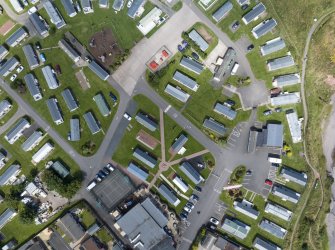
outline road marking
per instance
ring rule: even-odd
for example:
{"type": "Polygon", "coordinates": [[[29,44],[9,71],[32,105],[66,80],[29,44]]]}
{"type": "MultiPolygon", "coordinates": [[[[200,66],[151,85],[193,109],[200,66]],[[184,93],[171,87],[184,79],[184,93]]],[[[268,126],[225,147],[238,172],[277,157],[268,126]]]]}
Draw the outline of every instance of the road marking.
{"type": "Polygon", "coordinates": [[[182,237],[183,240],[189,243],[193,243],[194,242],[184,237],[182,237]]]}
{"type": "Polygon", "coordinates": [[[173,115],[174,118],[177,118],[178,116],[177,112],[176,114],[175,112],[173,115]]]}
{"type": "Polygon", "coordinates": [[[169,105],[164,111],[166,114],[168,111],[171,107],[171,105],[169,105]]]}
{"type": "Polygon", "coordinates": [[[50,128],[50,126],[47,126],[45,129],[45,131],[48,131],[50,128]]]}

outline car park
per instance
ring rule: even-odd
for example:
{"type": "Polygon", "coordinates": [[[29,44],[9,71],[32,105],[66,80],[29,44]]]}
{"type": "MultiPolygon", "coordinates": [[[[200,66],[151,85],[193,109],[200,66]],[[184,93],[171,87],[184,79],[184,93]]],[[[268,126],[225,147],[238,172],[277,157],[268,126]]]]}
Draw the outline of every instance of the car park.
{"type": "Polygon", "coordinates": [[[12,82],[17,78],[17,74],[13,74],[10,78],[11,83],[12,82]]]}
{"type": "Polygon", "coordinates": [[[254,45],[252,44],[251,44],[247,47],[247,51],[250,51],[254,49],[254,45]]]}
{"type": "Polygon", "coordinates": [[[201,192],[202,190],[203,189],[199,186],[195,186],[195,190],[198,190],[196,191],[201,192]]]}
{"type": "Polygon", "coordinates": [[[265,180],[265,184],[266,184],[270,186],[274,185],[273,184],[273,182],[271,180],[267,179],[265,180]]]}
{"type": "Polygon", "coordinates": [[[217,218],[211,217],[209,221],[213,224],[217,226],[218,224],[219,226],[219,220],[215,219],[217,218]]]}
{"type": "Polygon", "coordinates": [[[20,65],[16,70],[17,73],[19,73],[23,71],[24,70],[24,66],[20,65]]]}
{"type": "Polygon", "coordinates": [[[262,113],[266,116],[268,116],[272,114],[272,111],[270,110],[266,110],[262,113]]]}
{"type": "Polygon", "coordinates": [[[131,121],[132,117],[127,113],[124,113],[123,117],[127,119],[129,121],[131,121]]]}

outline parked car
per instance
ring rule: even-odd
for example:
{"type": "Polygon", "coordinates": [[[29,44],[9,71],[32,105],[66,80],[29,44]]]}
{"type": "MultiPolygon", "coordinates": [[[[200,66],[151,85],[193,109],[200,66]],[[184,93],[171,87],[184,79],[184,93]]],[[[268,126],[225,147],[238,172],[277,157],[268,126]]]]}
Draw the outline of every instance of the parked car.
{"type": "Polygon", "coordinates": [[[35,6],[31,7],[28,11],[29,16],[30,15],[36,12],[37,12],[37,8],[38,7],[35,6]]]}
{"type": "Polygon", "coordinates": [[[192,52],[191,56],[192,54],[192,56],[195,60],[199,60],[199,58],[200,58],[198,54],[194,52],[192,52]]]}
{"type": "Polygon", "coordinates": [[[186,206],[182,209],[188,213],[190,213],[192,210],[188,207],[186,206]]]}
{"type": "Polygon", "coordinates": [[[195,190],[198,190],[196,191],[201,192],[202,190],[203,189],[199,186],[195,186],[195,190]]]}
{"type": "Polygon", "coordinates": [[[131,121],[132,117],[127,113],[124,113],[123,117],[124,115],[124,119],[125,118],[129,121],[131,121]]]}
{"type": "Polygon", "coordinates": [[[42,49],[41,48],[41,46],[39,42],[36,42],[35,44],[35,48],[38,50],[42,49]]]}
{"type": "Polygon", "coordinates": [[[280,167],[279,163],[271,163],[271,166],[274,167],[279,168],[280,167]]]}
{"type": "Polygon", "coordinates": [[[44,62],[46,61],[46,58],[43,52],[42,54],[41,52],[40,57],[41,61],[44,62]]]}
{"type": "Polygon", "coordinates": [[[180,213],[179,217],[180,217],[182,221],[185,221],[187,219],[188,215],[188,213],[187,215],[184,211],[180,213]]]}
{"type": "Polygon", "coordinates": [[[184,205],[192,210],[194,209],[194,204],[190,202],[188,202],[186,203],[188,204],[184,205]]]}
{"type": "Polygon", "coordinates": [[[250,6],[248,4],[245,4],[241,6],[242,11],[243,10],[245,10],[250,6]]]}
{"type": "Polygon", "coordinates": [[[61,68],[59,64],[58,63],[55,67],[55,70],[57,74],[62,74],[61,68]]]}
{"type": "Polygon", "coordinates": [[[272,96],[276,96],[280,94],[282,90],[280,90],[282,89],[278,87],[276,88],[272,88],[270,91],[270,95],[272,96]]]}
{"type": "Polygon", "coordinates": [[[254,49],[254,45],[252,44],[251,44],[247,47],[247,51],[250,51],[254,49]]]}
{"type": "Polygon", "coordinates": [[[105,178],[107,176],[101,169],[98,173],[99,176],[103,178],[105,178]]]}
{"type": "Polygon", "coordinates": [[[23,71],[24,70],[24,66],[20,65],[16,70],[17,73],[19,73],[23,71]]]}
{"type": "Polygon", "coordinates": [[[102,178],[97,174],[96,173],[95,179],[99,182],[103,181],[102,180],[102,178]]]}
{"type": "Polygon", "coordinates": [[[106,176],[110,174],[109,170],[104,168],[100,170],[106,175],[106,176]]]}
{"type": "Polygon", "coordinates": [[[249,176],[253,173],[252,172],[249,168],[246,172],[246,175],[249,176]]]}
{"type": "Polygon", "coordinates": [[[265,181],[265,185],[266,184],[270,186],[274,185],[273,184],[272,180],[266,179],[265,181]]]}
{"type": "Polygon", "coordinates": [[[199,201],[199,196],[195,195],[197,194],[192,194],[190,198],[191,199],[197,201],[199,201]]]}
{"type": "Polygon", "coordinates": [[[112,164],[110,163],[109,162],[106,166],[110,171],[114,171],[114,168],[112,164]]]}
{"type": "Polygon", "coordinates": [[[229,107],[233,107],[235,105],[235,101],[234,101],[230,99],[229,99],[225,101],[224,104],[225,105],[229,107]]]}
{"type": "Polygon", "coordinates": [[[265,110],[263,113],[263,115],[268,116],[272,114],[272,111],[270,110],[265,110]]]}
{"type": "Polygon", "coordinates": [[[29,4],[27,0],[21,0],[24,6],[28,6],[29,4]]]}
{"type": "Polygon", "coordinates": [[[109,92],[109,95],[113,101],[113,102],[117,102],[117,97],[111,92],[109,92]]]}
{"type": "Polygon", "coordinates": [[[218,224],[219,226],[219,220],[215,219],[217,218],[211,217],[209,221],[213,224],[217,226],[218,224]]]}
{"type": "Polygon", "coordinates": [[[186,49],[181,45],[179,43],[177,47],[180,52],[182,52],[186,49]]]}
{"type": "Polygon", "coordinates": [[[240,25],[239,21],[236,21],[232,26],[232,30],[236,30],[240,25]]]}
{"type": "Polygon", "coordinates": [[[13,74],[10,78],[11,83],[12,82],[17,78],[17,74],[13,74]]]}
{"type": "Polygon", "coordinates": [[[275,112],[280,113],[278,112],[282,112],[282,108],[281,107],[277,107],[276,109],[275,107],[275,112]]]}

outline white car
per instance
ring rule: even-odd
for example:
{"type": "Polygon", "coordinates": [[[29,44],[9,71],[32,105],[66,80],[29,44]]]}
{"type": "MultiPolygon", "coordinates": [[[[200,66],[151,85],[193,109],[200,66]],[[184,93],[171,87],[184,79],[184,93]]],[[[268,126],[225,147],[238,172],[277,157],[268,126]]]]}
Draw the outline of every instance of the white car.
{"type": "Polygon", "coordinates": [[[114,168],[111,163],[109,163],[105,166],[111,171],[114,171],[114,168]]]}
{"type": "Polygon", "coordinates": [[[215,219],[217,218],[211,217],[209,221],[213,224],[217,226],[218,224],[219,226],[219,220],[215,219]]]}
{"type": "Polygon", "coordinates": [[[123,117],[127,119],[129,121],[131,121],[132,117],[127,113],[124,113],[123,117]]]}
{"type": "Polygon", "coordinates": [[[21,64],[16,70],[17,73],[19,73],[23,71],[24,69],[24,68],[21,64]]]}
{"type": "Polygon", "coordinates": [[[28,11],[29,16],[30,15],[36,12],[37,12],[37,8],[38,7],[35,6],[31,7],[28,11]]]}
{"type": "Polygon", "coordinates": [[[22,2],[24,6],[28,6],[29,4],[27,0],[23,0],[20,2],[22,2]]]}
{"type": "Polygon", "coordinates": [[[182,209],[188,213],[192,212],[190,211],[192,210],[188,207],[186,206],[182,209]]]}
{"type": "Polygon", "coordinates": [[[18,75],[14,74],[10,77],[10,81],[12,82],[18,77],[16,76],[18,75]]]}

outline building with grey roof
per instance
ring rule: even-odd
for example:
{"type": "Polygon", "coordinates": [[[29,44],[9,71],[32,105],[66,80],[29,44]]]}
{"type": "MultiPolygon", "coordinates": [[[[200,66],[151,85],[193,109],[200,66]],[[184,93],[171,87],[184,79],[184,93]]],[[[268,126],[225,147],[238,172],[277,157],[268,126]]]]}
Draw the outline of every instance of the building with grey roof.
{"type": "Polygon", "coordinates": [[[273,78],[272,85],[275,87],[280,87],[280,88],[297,84],[301,82],[300,76],[299,73],[295,73],[293,74],[289,74],[277,76],[273,78]]]}
{"type": "Polygon", "coordinates": [[[72,92],[69,88],[68,88],[61,92],[61,94],[70,112],[72,112],[74,111],[79,107],[76,100],[75,99],[72,92]]]}
{"type": "Polygon", "coordinates": [[[139,148],[136,148],[133,153],[133,156],[137,159],[151,168],[154,168],[157,164],[157,159],[150,155],[149,154],[149,153],[144,151],[139,148]]]}
{"type": "Polygon", "coordinates": [[[114,0],[113,5],[114,6],[112,6],[114,10],[119,11],[123,8],[124,4],[124,0],[114,0]]]}
{"type": "Polygon", "coordinates": [[[188,162],[184,162],[180,165],[179,169],[195,184],[198,184],[202,182],[204,180],[202,176],[201,176],[197,170],[195,170],[193,166],[188,162]]]}
{"type": "Polygon", "coordinates": [[[234,236],[238,238],[243,239],[247,236],[251,228],[250,227],[250,226],[237,219],[231,218],[225,218],[223,223],[221,227],[223,230],[234,236]]]}
{"type": "Polygon", "coordinates": [[[251,203],[246,200],[242,200],[241,202],[237,201],[234,201],[234,209],[241,213],[242,213],[247,216],[255,220],[257,219],[259,215],[259,211],[258,211],[254,208],[252,203],[251,203]]]}
{"type": "Polygon", "coordinates": [[[171,151],[172,152],[176,154],[182,149],[188,140],[188,137],[184,134],[180,134],[179,137],[176,138],[172,145],[170,149],[171,151]]]}
{"type": "Polygon", "coordinates": [[[180,65],[185,68],[197,74],[199,74],[203,71],[204,67],[204,65],[199,62],[188,57],[183,56],[183,57],[180,62],[180,65]]]}
{"type": "Polygon", "coordinates": [[[265,44],[260,47],[260,49],[262,56],[266,56],[270,54],[281,50],[285,48],[286,46],[286,45],[283,39],[279,37],[276,38],[266,42],[265,44]]]}
{"type": "Polygon", "coordinates": [[[283,178],[287,181],[291,181],[302,186],[305,186],[307,183],[307,174],[303,172],[299,172],[293,169],[286,166],[285,166],[281,168],[280,176],[283,178]]]}
{"type": "Polygon", "coordinates": [[[106,100],[103,95],[104,94],[99,93],[93,97],[93,99],[97,106],[101,114],[105,117],[111,114],[111,110],[106,100]]]}
{"type": "Polygon", "coordinates": [[[48,108],[52,119],[55,124],[58,125],[62,124],[64,122],[62,114],[60,108],[58,104],[58,100],[55,98],[51,98],[46,101],[47,105],[48,108]]]}
{"type": "Polygon", "coordinates": [[[80,139],[80,123],[79,119],[75,118],[71,118],[73,119],[70,119],[70,140],[73,141],[79,141],[80,139]]]}
{"type": "Polygon", "coordinates": [[[281,148],[282,149],[284,137],[283,139],[284,128],[282,124],[273,124],[269,123],[268,125],[267,123],[267,127],[265,130],[264,146],[270,147],[281,148]]]}
{"type": "Polygon", "coordinates": [[[193,91],[197,91],[199,87],[200,86],[196,83],[197,82],[185,74],[179,71],[176,71],[173,76],[173,80],[177,81],[179,83],[185,87],[193,91]]]}
{"type": "Polygon", "coordinates": [[[233,3],[232,5],[231,1],[227,1],[222,5],[212,14],[212,18],[217,22],[219,22],[225,17],[226,17],[233,8],[233,3]]]}
{"type": "Polygon", "coordinates": [[[216,103],[215,108],[214,106],[214,111],[224,116],[228,119],[230,120],[234,120],[236,118],[237,112],[229,107],[225,105],[220,103],[216,103]]]}
{"type": "Polygon", "coordinates": [[[55,161],[51,166],[51,167],[60,177],[65,178],[70,174],[70,171],[59,161],[55,161]]]}
{"type": "Polygon", "coordinates": [[[287,233],[287,230],[283,228],[271,221],[264,219],[260,222],[259,226],[260,228],[278,238],[283,239],[284,239],[287,233]]]}
{"type": "Polygon", "coordinates": [[[208,49],[209,45],[205,39],[194,29],[192,29],[191,32],[188,33],[189,38],[197,45],[199,46],[200,50],[204,52],[208,49]]]}
{"type": "Polygon", "coordinates": [[[164,92],[175,98],[180,101],[184,103],[187,102],[187,101],[190,96],[190,95],[182,90],[178,87],[178,88],[170,84],[167,84],[165,89],[164,92]]]}
{"type": "Polygon", "coordinates": [[[23,27],[22,27],[17,30],[10,36],[6,39],[6,44],[10,47],[14,47],[20,43],[22,41],[28,36],[28,34],[23,27]]]}
{"type": "Polygon", "coordinates": [[[101,127],[98,122],[95,118],[93,114],[91,113],[93,112],[88,112],[83,115],[84,117],[84,119],[92,134],[94,134],[98,133],[101,129],[101,127]]]}
{"type": "Polygon", "coordinates": [[[292,92],[294,93],[289,93],[283,94],[276,96],[270,98],[270,102],[272,106],[276,106],[289,105],[296,104],[300,102],[301,101],[300,97],[300,93],[298,92],[292,92]]]}
{"type": "Polygon", "coordinates": [[[91,1],[92,0],[80,0],[81,6],[83,10],[84,14],[86,14],[93,13],[94,11],[91,1]]]}
{"type": "Polygon", "coordinates": [[[265,213],[269,213],[282,219],[286,221],[290,221],[292,217],[292,212],[289,210],[277,204],[271,203],[267,203],[264,211],[265,213]]]}
{"type": "Polygon", "coordinates": [[[30,123],[24,118],[21,118],[7,133],[4,138],[11,144],[12,144],[22,136],[23,132],[25,129],[30,127],[30,123]]]}
{"type": "Polygon", "coordinates": [[[206,118],[203,123],[203,127],[221,136],[224,136],[226,131],[226,130],[225,126],[214,119],[210,117],[211,118],[206,118]]]}
{"type": "Polygon", "coordinates": [[[104,80],[104,81],[108,79],[109,75],[109,73],[105,70],[97,63],[95,61],[91,61],[88,66],[92,71],[94,73],[102,80],[104,80]]]}
{"type": "Polygon", "coordinates": [[[37,101],[42,99],[42,94],[39,87],[37,80],[33,75],[33,74],[30,73],[24,76],[24,80],[31,96],[33,97],[34,101],[37,101]]]}
{"type": "Polygon", "coordinates": [[[12,57],[9,59],[4,63],[2,65],[0,68],[0,75],[4,77],[5,77],[11,73],[16,67],[17,66],[19,65],[19,61],[14,57],[12,57]]]}
{"type": "Polygon", "coordinates": [[[140,112],[135,116],[136,121],[138,122],[145,127],[151,131],[155,131],[158,127],[158,124],[148,115],[144,113],[140,112]]]}
{"type": "Polygon", "coordinates": [[[132,162],[130,162],[127,168],[128,172],[129,172],[141,180],[144,181],[148,178],[149,174],[149,173],[141,168],[136,164],[132,162]]]}
{"type": "Polygon", "coordinates": [[[61,0],[61,2],[66,12],[69,17],[74,17],[77,13],[75,9],[72,1],[70,0],[61,0]]]}
{"type": "Polygon", "coordinates": [[[145,2],[145,0],[134,0],[131,6],[128,10],[127,15],[128,13],[128,16],[134,19],[135,17],[139,15],[140,11],[140,9],[144,6],[145,2]]]}
{"type": "Polygon", "coordinates": [[[161,184],[158,188],[158,192],[172,205],[175,207],[180,203],[180,201],[176,195],[172,192],[170,188],[168,188],[165,184],[161,184]]]}
{"type": "Polygon", "coordinates": [[[264,12],[265,14],[266,8],[263,3],[260,2],[255,6],[247,13],[242,17],[242,21],[247,25],[253,21],[257,20],[264,12]]]}
{"type": "Polygon", "coordinates": [[[15,181],[17,176],[18,176],[21,171],[21,169],[20,165],[12,165],[9,167],[1,174],[0,179],[0,187],[11,184],[15,181]]]}
{"type": "Polygon", "coordinates": [[[271,71],[282,69],[294,66],[295,64],[293,57],[291,55],[287,55],[287,56],[282,57],[270,60],[267,63],[268,70],[271,71]]]}
{"type": "Polygon", "coordinates": [[[8,55],[9,51],[2,45],[0,47],[0,60],[2,60],[8,55]]]}
{"type": "Polygon", "coordinates": [[[175,174],[173,179],[172,182],[184,193],[185,193],[189,190],[189,186],[188,185],[182,178],[175,174]]]}
{"type": "Polygon", "coordinates": [[[57,8],[48,0],[47,0],[43,2],[44,9],[45,9],[50,18],[50,21],[55,25],[57,29],[59,29],[65,26],[66,24],[63,18],[57,8]]]}
{"type": "Polygon", "coordinates": [[[50,90],[51,89],[55,89],[59,87],[59,84],[55,74],[50,66],[46,66],[42,68],[42,72],[47,84],[50,90]]]}
{"type": "MultiPolygon", "coordinates": [[[[10,241],[5,245],[2,247],[2,250],[8,250],[15,249],[16,245],[17,247],[17,242],[16,240],[12,240],[10,241]]],[[[38,250],[37,248],[36,250],[38,250]]]]}
{"type": "Polygon", "coordinates": [[[72,250],[74,248],[71,248],[62,236],[56,231],[52,232],[48,241],[48,242],[52,249],[53,249],[72,250]]]}
{"type": "Polygon", "coordinates": [[[250,4],[250,0],[236,0],[239,5],[242,6],[245,4],[250,4]]]}
{"type": "Polygon", "coordinates": [[[264,239],[257,236],[254,241],[253,244],[254,248],[258,250],[280,250],[282,249],[273,243],[269,241],[264,239]]]}
{"type": "Polygon", "coordinates": [[[35,147],[42,141],[43,137],[43,133],[40,131],[36,130],[27,138],[21,146],[22,150],[26,152],[29,151],[30,151],[35,147]]]}
{"type": "Polygon", "coordinates": [[[102,8],[109,8],[109,0],[99,0],[99,7],[102,8]]]}
{"type": "Polygon", "coordinates": [[[257,39],[267,34],[273,30],[277,25],[277,23],[275,19],[272,18],[265,21],[264,21],[253,28],[252,31],[253,36],[257,39]]]}
{"type": "Polygon", "coordinates": [[[39,65],[39,61],[37,56],[33,48],[30,44],[26,44],[28,45],[24,45],[22,48],[27,61],[30,69],[32,70],[38,67],[39,65]]]}
{"type": "Polygon", "coordinates": [[[172,250],[171,240],[168,236],[163,229],[167,224],[168,220],[163,214],[160,209],[158,209],[150,199],[151,198],[146,198],[143,202],[138,204],[132,208],[118,220],[116,221],[115,226],[119,229],[120,233],[126,237],[129,241],[132,249],[139,249],[143,250],[150,249],[159,249],[172,250]]]}
{"type": "Polygon", "coordinates": [[[7,208],[0,216],[0,229],[4,227],[11,219],[17,215],[17,213],[14,209],[10,208],[7,208]]]}
{"type": "Polygon", "coordinates": [[[62,39],[58,42],[59,47],[66,53],[73,62],[78,62],[80,60],[80,56],[79,54],[66,40],[62,39]]]}
{"type": "Polygon", "coordinates": [[[72,242],[76,242],[82,238],[85,234],[85,232],[83,228],[72,215],[71,213],[66,213],[63,217],[57,220],[56,224],[60,229],[72,242]]]}
{"type": "Polygon", "coordinates": [[[301,195],[298,193],[282,185],[276,184],[275,184],[272,189],[272,194],[279,197],[283,200],[285,201],[289,201],[295,204],[298,203],[299,200],[301,195]]]}
{"type": "Polygon", "coordinates": [[[93,235],[101,229],[101,226],[97,223],[95,223],[87,229],[87,234],[92,236],[93,235]]]}
{"type": "Polygon", "coordinates": [[[223,56],[221,64],[216,66],[214,70],[214,77],[213,75],[214,80],[218,81],[222,80],[223,76],[227,74],[231,74],[232,69],[233,69],[236,58],[236,53],[234,49],[232,48],[228,48],[224,56],[223,56]]]}
{"type": "Polygon", "coordinates": [[[41,20],[39,15],[36,12],[29,15],[29,19],[33,25],[39,35],[43,38],[49,36],[49,32],[47,27],[43,21],[41,20]]]}
{"type": "Polygon", "coordinates": [[[0,118],[1,118],[7,114],[11,109],[12,108],[12,104],[6,99],[5,99],[1,101],[0,104],[0,118]]]}
{"type": "Polygon", "coordinates": [[[299,121],[297,113],[292,109],[286,111],[286,117],[288,124],[293,143],[298,143],[302,141],[302,123],[303,122],[299,121]]]}

